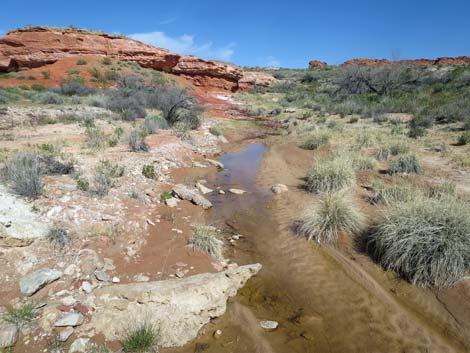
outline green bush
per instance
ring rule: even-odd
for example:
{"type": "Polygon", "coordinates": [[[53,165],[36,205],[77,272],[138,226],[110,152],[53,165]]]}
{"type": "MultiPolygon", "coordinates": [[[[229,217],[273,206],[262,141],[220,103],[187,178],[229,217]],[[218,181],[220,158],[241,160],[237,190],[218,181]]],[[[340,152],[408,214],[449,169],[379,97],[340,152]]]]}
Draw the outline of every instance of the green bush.
{"type": "Polygon", "coordinates": [[[317,149],[321,146],[328,144],[330,138],[330,134],[322,131],[319,131],[312,133],[301,146],[301,148],[309,150],[313,150],[317,149]]]}
{"type": "Polygon", "coordinates": [[[305,186],[307,190],[313,193],[328,192],[335,192],[349,187],[355,182],[355,174],[350,161],[346,158],[340,157],[335,157],[329,159],[321,160],[315,163],[310,170],[306,178],[306,182],[305,186]]]}
{"type": "Polygon", "coordinates": [[[132,129],[134,130],[131,130],[127,138],[127,143],[129,147],[129,150],[133,152],[147,152],[149,149],[148,145],[146,144],[144,140],[145,136],[145,133],[136,129],[132,129]]]}
{"type": "Polygon", "coordinates": [[[36,83],[35,83],[31,85],[31,89],[35,91],[43,91],[47,88],[44,85],[36,83]]]}
{"type": "Polygon", "coordinates": [[[154,179],[156,176],[156,174],[155,169],[153,165],[148,165],[146,164],[143,166],[142,173],[146,178],[150,179],[154,179]]]}
{"type": "Polygon", "coordinates": [[[465,131],[459,138],[457,144],[463,146],[461,145],[466,145],[470,143],[470,131],[465,131]]]}
{"type": "Polygon", "coordinates": [[[155,116],[147,116],[144,121],[142,127],[143,130],[148,134],[153,134],[157,132],[158,130],[163,129],[167,129],[169,126],[165,119],[162,117],[158,115],[153,115],[155,116]]]}
{"type": "Polygon", "coordinates": [[[88,191],[90,187],[90,184],[88,180],[81,178],[80,178],[76,180],[77,185],[77,189],[83,191],[88,191]]]}
{"type": "Polygon", "coordinates": [[[170,192],[164,191],[166,192],[163,192],[160,196],[161,201],[164,201],[173,197],[173,196],[170,192]]]}
{"type": "Polygon", "coordinates": [[[26,326],[37,317],[38,313],[37,305],[33,302],[25,302],[27,303],[20,304],[16,306],[7,306],[6,311],[3,316],[3,320],[10,323],[14,324],[20,329],[26,326]]]}
{"type": "Polygon", "coordinates": [[[335,243],[340,233],[358,234],[362,228],[362,216],[357,210],[353,202],[341,193],[327,193],[320,199],[319,204],[308,209],[305,213],[303,218],[300,223],[296,228],[297,233],[305,237],[309,240],[313,240],[319,243],[335,243]]]}
{"type": "Polygon", "coordinates": [[[79,59],[78,61],[77,59],[76,65],[86,65],[87,63],[87,61],[83,59],[79,59]]]}
{"type": "Polygon", "coordinates": [[[47,80],[51,78],[51,74],[50,71],[42,71],[41,73],[43,77],[43,79],[47,80]]]}
{"type": "Polygon", "coordinates": [[[86,143],[87,147],[93,150],[99,150],[105,147],[106,141],[106,136],[103,130],[100,128],[96,126],[88,126],[85,131],[86,139],[86,143]]]}
{"type": "Polygon", "coordinates": [[[129,331],[121,342],[123,352],[128,353],[158,353],[159,349],[159,332],[151,323],[145,322],[134,328],[130,329],[129,331]]]}
{"type": "Polygon", "coordinates": [[[121,177],[124,173],[124,168],[107,160],[102,160],[95,166],[94,175],[94,181],[95,187],[93,191],[97,195],[101,196],[108,195],[109,191],[115,184],[114,179],[121,177]]]}
{"type": "Polygon", "coordinates": [[[17,152],[6,162],[6,174],[8,179],[13,185],[13,189],[20,195],[28,197],[36,197],[42,194],[43,189],[42,172],[40,162],[40,156],[34,153],[22,152],[17,152]]]}
{"type": "Polygon", "coordinates": [[[470,204],[447,198],[438,199],[417,198],[411,201],[399,203],[384,210],[383,215],[373,228],[366,242],[369,253],[387,270],[394,270],[413,284],[426,286],[431,285],[441,287],[452,286],[470,272],[470,204]]]}
{"type": "Polygon", "coordinates": [[[208,254],[214,258],[219,260],[223,258],[222,254],[223,246],[223,242],[217,238],[217,234],[214,228],[209,226],[199,225],[193,226],[193,233],[189,241],[189,245],[195,249],[197,249],[208,254]]]}
{"type": "Polygon", "coordinates": [[[389,169],[389,174],[406,173],[413,173],[418,174],[422,172],[422,169],[416,155],[412,154],[404,154],[399,156],[390,162],[389,169]]]}
{"type": "Polygon", "coordinates": [[[221,127],[217,126],[212,126],[209,130],[211,134],[215,136],[219,136],[223,135],[223,131],[222,131],[221,127]]]}

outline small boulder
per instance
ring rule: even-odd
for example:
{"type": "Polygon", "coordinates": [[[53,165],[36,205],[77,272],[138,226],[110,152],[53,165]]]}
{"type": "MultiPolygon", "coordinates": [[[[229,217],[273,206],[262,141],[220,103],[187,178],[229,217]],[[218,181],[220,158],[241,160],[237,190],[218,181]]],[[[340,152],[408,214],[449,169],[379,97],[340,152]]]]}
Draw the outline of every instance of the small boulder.
{"type": "Polygon", "coordinates": [[[215,166],[219,169],[224,169],[224,165],[220,162],[215,160],[210,159],[206,159],[207,162],[215,166]]]}
{"type": "Polygon", "coordinates": [[[15,324],[7,323],[3,323],[5,324],[0,324],[0,348],[5,348],[13,346],[16,342],[18,338],[18,328],[15,324]]]}
{"type": "Polygon", "coordinates": [[[166,198],[165,203],[166,205],[172,208],[177,206],[178,204],[178,199],[174,197],[172,197],[167,199],[166,198]]]}
{"type": "Polygon", "coordinates": [[[287,186],[283,184],[276,184],[271,187],[271,191],[276,194],[280,194],[284,192],[287,192],[288,190],[287,186]]]}
{"type": "Polygon", "coordinates": [[[247,191],[240,189],[234,188],[232,188],[228,190],[233,194],[240,195],[241,195],[245,194],[247,191]]]}
{"type": "Polygon", "coordinates": [[[203,194],[207,194],[213,192],[213,190],[205,186],[201,183],[197,181],[195,185],[198,190],[203,194]]]}
{"type": "Polygon", "coordinates": [[[58,336],[58,340],[61,342],[63,342],[67,341],[69,337],[73,334],[74,330],[73,327],[66,327],[66,328],[59,332],[58,336]]]}
{"type": "Polygon", "coordinates": [[[54,326],[59,327],[65,327],[69,326],[73,327],[78,326],[82,324],[84,320],[84,316],[80,313],[73,312],[68,314],[67,314],[55,322],[54,326]]]}
{"type": "Polygon", "coordinates": [[[101,270],[96,270],[94,274],[96,279],[99,281],[104,282],[108,282],[112,279],[110,277],[105,271],[101,270]]]}
{"type": "Polygon", "coordinates": [[[62,276],[62,272],[46,268],[43,268],[27,275],[20,279],[20,289],[21,293],[27,296],[31,296],[46,285],[58,279],[62,276]]]}
{"type": "Polygon", "coordinates": [[[259,323],[261,327],[262,328],[266,330],[276,330],[279,325],[280,324],[276,321],[270,320],[263,320],[259,323]]]}
{"type": "Polygon", "coordinates": [[[295,113],[298,111],[294,108],[285,108],[284,112],[287,113],[295,113]]]}
{"type": "Polygon", "coordinates": [[[196,189],[190,188],[182,184],[178,184],[173,187],[172,191],[174,195],[179,197],[181,199],[190,201],[195,204],[203,207],[204,209],[208,209],[212,207],[212,203],[199,193],[196,189]]]}
{"type": "Polygon", "coordinates": [[[85,353],[87,350],[89,339],[85,338],[79,338],[75,340],[70,347],[69,352],[70,353],[85,353]]]}

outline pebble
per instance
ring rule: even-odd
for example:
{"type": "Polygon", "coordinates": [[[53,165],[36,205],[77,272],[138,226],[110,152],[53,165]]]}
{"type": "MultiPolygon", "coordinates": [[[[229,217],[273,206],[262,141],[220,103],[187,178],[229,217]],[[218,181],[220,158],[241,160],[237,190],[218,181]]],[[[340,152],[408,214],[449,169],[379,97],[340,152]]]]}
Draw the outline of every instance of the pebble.
{"type": "Polygon", "coordinates": [[[91,293],[93,289],[91,283],[87,281],[84,281],[81,286],[81,288],[85,293],[89,294],[91,293]]]}
{"type": "Polygon", "coordinates": [[[240,195],[242,195],[246,193],[246,191],[245,190],[234,188],[232,188],[228,190],[233,194],[240,195]]]}
{"type": "Polygon", "coordinates": [[[53,324],[57,327],[62,327],[71,326],[73,327],[81,325],[83,323],[84,317],[81,313],[77,313],[74,312],[67,314],[58,320],[53,324]]]}
{"type": "Polygon", "coordinates": [[[223,190],[219,190],[219,194],[224,195],[225,193],[225,191],[223,190]]]}
{"type": "Polygon", "coordinates": [[[178,278],[183,278],[185,276],[184,272],[180,271],[176,271],[175,276],[178,278]]]}
{"type": "Polygon", "coordinates": [[[287,186],[283,184],[276,184],[271,187],[271,191],[276,194],[280,194],[284,192],[287,192],[288,190],[287,186]]]}
{"type": "Polygon", "coordinates": [[[73,327],[69,326],[70,327],[67,327],[61,331],[60,332],[58,336],[58,340],[61,342],[63,342],[67,341],[69,337],[73,334],[74,330],[73,327]]]}
{"type": "Polygon", "coordinates": [[[213,337],[216,339],[220,338],[222,335],[222,331],[219,329],[218,328],[215,332],[214,330],[213,337]]]}
{"type": "Polygon", "coordinates": [[[0,324],[0,348],[4,348],[13,346],[16,342],[18,338],[18,328],[15,324],[5,323],[4,324],[0,324]]]}
{"type": "Polygon", "coordinates": [[[113,277],[112,280],[113,283],[119,283],[120,281],[121,280],[117,277],[113,277]]]}
{"type": "Polygon", "coordinates": [[[96,279],[99,281],[105,282],[109,282],[110,281],[110,277],[105,271],[101,270],[96,270],[94,274],[96,279]]]}

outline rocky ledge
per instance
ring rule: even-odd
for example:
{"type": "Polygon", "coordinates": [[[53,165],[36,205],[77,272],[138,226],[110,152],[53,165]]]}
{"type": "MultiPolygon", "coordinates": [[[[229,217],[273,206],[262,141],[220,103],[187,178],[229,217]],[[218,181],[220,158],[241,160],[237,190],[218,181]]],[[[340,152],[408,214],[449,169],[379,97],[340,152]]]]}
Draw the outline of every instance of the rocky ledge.
{"type": "MultiPolygon", "coordinates": [[[[23,67],[33,68],[51,64],[64,57],[83,56],[103,56],[136,63],[144,67],[167,71],[190,79],[195,85],[222,90],[237,91],[239,87],[239,81],[246,76],[242,70],[237,66],[225,63],[172,53],[165,49],[154,47],[126,37],[71,28],[31,27],[8,32],[5,37],[0,39],[0,71],[14,70],[23,67]]],[[[246,90],[247,81],[245,80],[243,85],[246,90]]],[[[258,83],[265,84],[266,80],[258,83]]]]}
{"type": "Polygon", "coordinates": [[[227,299],[236,295],[237,291],[253,276],[258,273],[261,268],[261,264],[253,264],[238,267],[234,266],[222,272],[201,274],[181,279],[177,279],[142,283],[136,283],[106,286],[94,291],[94,303],[95,311],[91,317],[91,321],[84,326],[83,330],[93,330],[104,335],[107,340],[115,340],[121,338],[131,324],[148,321],[156,324],[159,328],[161,347],[179,347],[194,339],[197,335],[198,331],[213,318],[220,316],[225,313],[227,299]]]}

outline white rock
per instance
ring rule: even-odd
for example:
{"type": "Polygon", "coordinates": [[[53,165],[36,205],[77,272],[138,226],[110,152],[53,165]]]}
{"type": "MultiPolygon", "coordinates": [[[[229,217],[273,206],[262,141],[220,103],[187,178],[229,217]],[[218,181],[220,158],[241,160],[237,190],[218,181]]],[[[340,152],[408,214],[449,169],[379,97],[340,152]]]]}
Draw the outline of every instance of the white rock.
{"type": "Polygon", "coordinates": [[[165,203],[166,205],[172,208],[177,206],[178,204],[178,199],[174,197],[172,197],[167,199],[166,198],[165,203]]]}
{"type": "Polygon", "coordinates": [[[207,194],[213,192],[213,190],[205,186],[199,182],[196,183],[196,188],[203,194],[207,194]]]}
{"type": "Polygon", "coordinates": [[[281,194],[279,193],[287,192],[288,190],[287,186],[283,184],[276,184],[271,187],[271,191],[276,194],[281,194]]]}
{"type": "Polygon", "coordinates": [[[112,280],[113,283],[119,283],[120,281],[121,280],[117,277],[113,277],[112,280]]]}
{"type": "Polygon", "coordinates": [[[276,321],[270,320],[263,320],[259,323],[262,328],[268,330],[272,330],[276,329],[279,325],[280,324],[276,321]]]}
{"type": "Polygon", "coordinates": [[[225,191],[223,190],[219,190],[219,192],[218,193],[222,195],[226,194],[225,193],[225,191]]]}
{"type": "Polygon", "coordinates": [[[77,302],[77,300],[72,296],[68,296],[66,297],[65,297],[61,299],[61,303],[68,306],[71,306],[77,302]]]}
{"type": "Polygon", "coordinates": [[[72,335],[74,331],[73,327],[67,327],[61,331],[60,332],[58,335],[58,339],[60,342],[64,342],[68,340],[68,338],[72,335]]]}
{"type": "Polygon", "coordinates": [[[1,323],[0,326],[0,348],[4,348],[13,346],[16,342],[18,338],[18,329],[16,325],[15,324],[7,323],[1,323]]]}
{"type": "Polygon", "coordinates": [[[79,267],[77,265],[73,264],[72,264],[68,266],[67,267],[64,271],[64,274],[68,276],[71,276],[79,272],[79,267]]]}
{"type": "Polygon", "coordinates": [[[20,287],[21,293],[27,296],[30,296],[35,293],[46,285],[58,279],[62,276],[62,272],[46,268],[44,268],[31,273],[20,279],[20,287]]]}
{"type": "Polygon", "coordinates": [[[229,189],[229,190],[232,194],[241,195],[246,193],[246,191],[241,189],[233,188],[229,189]]]}
{"type": "Polygon", "coordinates": [[[70,353],[84,353],[86,352],[89,341],[89,339],[85,338],[79,338],[75,340],[70,347],[69,352],[70,353]]]}
{"type": "Polygon", "coordinates": [[[84,316],[80,313],[72,312],[67,314],[58,320],[53,324],[57,327],[64,327],[71,326],[73,327],[78,326],[82,324],[84,320],[84,316]]]}
{"type": "Polygon", "coordinates": [[[134,280],[137,282],[149,282],[150,280],[151,279],[147,276],[143,274],[139,274],[135,276],[134,275],[134,280]]]}
{"type": "Polygon", "coordinates": [[[91,283],[87,281],[84,281],[81,286],[81,288],[84,292],[88,294],[92,292],[93,289],[91,283]]]}
{"type": "Polygon", "coordinates": [[[209,159],[205,159],[207,162],[215,166],[220,169],[224,169],[224,165],[220,162],[215,160],[209,159]]]}

